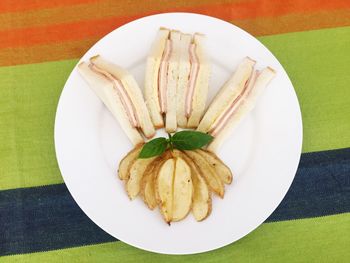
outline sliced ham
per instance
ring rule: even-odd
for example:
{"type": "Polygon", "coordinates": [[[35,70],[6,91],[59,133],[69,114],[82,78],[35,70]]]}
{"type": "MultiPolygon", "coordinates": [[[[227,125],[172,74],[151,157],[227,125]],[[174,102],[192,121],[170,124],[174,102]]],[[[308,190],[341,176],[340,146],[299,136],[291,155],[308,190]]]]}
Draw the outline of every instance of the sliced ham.
{"type": "Polygon", "coordinates": [[[191,44],[189,48],[190,59],[190,63],[191,65],[189,79],[187,91],[186,96],[185,111],[186,117],[189,117],[192,111],[192,104],[195,87],[198,76],[200,65],[198,57],[196,53],[196,46],[195,44],[191,44]]]}
{"type": "Polygon", "coordinates": [[[244,88],[242,91],[235,99],[231,104],[217,119],[213,124],[210,129],[209,132],[211,135],[215,137],[225,126],[229,121],[232,116],[234,115],[237,110],[242,104],[253,88],[259,73],[256,69],[252,74],[249,79],[246,83],[244,88]]]}
{"type": "Polygon", "coordinates": [[[140,123],[137,116],[135,108],[126,90],[121,81],[112,74],[100,68],[94,64],[90,62],[89,66],[91,70],[100,75],[104,77],[113,83],[113,87],[117,92],[123,106],[127,114],[129,121],[132,126],[136,128],[140,127],[140,123]]]}
{"type": "Polygon", "coordinates": [[[158,87],[159,101],[161,113],[166,113],[166,109],[167,107],[166,103],[167,81],[167,76],[169,64],[169,60],[171,55],[172,49],[172,43],[170,39],[169,38],[166,42],[164,50],[162,56],[159,69],[158,76],[158,87]]]}

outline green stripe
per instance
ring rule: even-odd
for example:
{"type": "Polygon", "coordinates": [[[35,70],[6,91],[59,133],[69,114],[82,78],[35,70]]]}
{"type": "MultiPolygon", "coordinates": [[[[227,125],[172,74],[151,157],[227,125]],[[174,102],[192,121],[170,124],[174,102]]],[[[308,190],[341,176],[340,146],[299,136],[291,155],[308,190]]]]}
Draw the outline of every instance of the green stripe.
{"type": "Polygon", "coordinates": [[[239,241],[217,250],[196,255],[178,256],[162,255],[143,251],[132,247],[121,242],[106,243],[97,245],[29,254],[9,256],[1,258],[2,263],[15,262],[153,262],[199,262],[203,263],[210,262],[260,262],[264,263],[269,262],[344,262],[350,258],[350,250],[347,248],[350,243],[350,235],[346,234],[350,232],[350,213],[325,217],[264,224],[252,233],[239,241]]]}
{"type": "Polygon", "coordinates": [[[53,133],[54,122],[57,103],[63,86],[69,74],[76,62],[76,59],[71,61],[66,61],[26,65],[0,68],[0,139],[0,190],[4,189],[42,185],[48,184],[61,183],[62,179],[56,161],[54,148],[53,133]]]}
{"type": "MultiPolygon", "coordinates": [[[[0,162],[0,190],[57,183],[62,182],[55,158],[53,139],[53,130],[56,106],[62,87],[77,60],[62,61],[0,68],[0,162]]],[[[350,82],[350,76],[348,68],[350,64],[350,27],[302,32],[271,36],[259,38],[277,57],[285,67],[294,84],[301,104],[304,127],[304,140],[303,151],[307,152],[341,148],[350,146],[350,105],[349,101],[350,93],[348,86],[350,82]]]]}
{"type": "Polygon", "coordinates": [[[350,61],[350,27],[339,28],[293,33],[259,38],[274,54],[279,60],[286,70],[293,83],[300,101],[304,127],[303,152],[321,151],[331,149],[350,147],[350,77],[349,69],[350,61]]]}

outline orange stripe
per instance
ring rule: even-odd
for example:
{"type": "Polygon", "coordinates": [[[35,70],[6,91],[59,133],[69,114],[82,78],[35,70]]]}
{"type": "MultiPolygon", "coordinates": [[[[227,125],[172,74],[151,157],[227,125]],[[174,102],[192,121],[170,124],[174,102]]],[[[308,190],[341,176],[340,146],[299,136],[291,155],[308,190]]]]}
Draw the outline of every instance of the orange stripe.
{"type": "Polygon", "coordinates": [[[137,18],[132,16],[125,18],[121,17],[117,17],[100,20],[96,20],[84,21],[66,24],[56,25],[45,27],[39,27],[24,29],[19,29],[10,31],[4,31],[0,32],[0,48],[19,47],[29,46],[41,44],[45,44],[59,42],[65,42],[65,41],[82,39],[97,36],[102,36],[116,28],[137,18]]]}
{"type": "MultiPolygon", "coordinates": [[[[139,14],[143,14],[145,10],[154,11],[162,11],[168,9],[167,5],[164,5],[164,0],[152,0],[152,6],[150,6],[148,1],[134,1],[130,2],[130,0],[106,0],[93,3],[83,4],[46,9],[33,10],[24,12],[0,13],[0,31],[5,30],[19,28],[25,28],[39,26],[46,26],[55,24],[68,23],[84,20],[92,20],[113,17],[134,15],[139,14]]],[[[222,4],[226,0],[204,0],[200,1],[196,0],[177,0],[172,4],[172,8],[194,8],[197,6],[222,4]]],[[[248,0],[235,0],[234,2],[239,2],[246,1],[248,0]]]]}
{"type": "Polygon", "coordinates": [[[343,9],[341,10],[336,10],[331,12],[325,11],[309,14],[291,14],[275,18],[276,17],[269,17],[253,19],[233,20],[232,23],[242,28],[253,35],[258,36],[280,34],[284,33],[302,31],[319,29],[326,28],[337,27],[350,26],[350,9],[343,9]]]}
{"type": "Polygon", "coordinates": [[[14,12],[31,10],[35,9],[50,8],[62,6],[72,5],[77,4],[93,2],[95,2],[98,0],[15,0],[17,1],[11,0],[1,0],[0,5],[0,11],[1,13],[8,12],[14,12]]]}
{"type": "MultiPolygon", "coordinates": [[[[350,26],[350,9],[341,10],[327,11],[310,14],[294,14],[272,18],[269,17],[256,19],[232,20],[232,23],[257,36],[262,35],[268,35],[299,31],[325,28],[343,26],[350,26]]],[[[77,58],[81,57],[103,34],[82,40],[71,41],[67,41],[63,43],[54,43],[27,47],[5,48],[0,50],[0,66],[4,66],[49,61],[77,58]]]]}
{"type": "Polygon", "coordinates": [[[323,1],[317,0],[286,0],[282,1],[268,0],[259,0],[251,2],[246,2],[234,4],[227,4],[207,6],[185,9],[189,12],[197,12],[220,18],[225,20],[240,19],[244,19],[262,17],[280,16],[282,15],[294,13],[309,13],[324,10],[331,10],[343,8],[350,8],[350,0],[344,0],[323,1]]]}
{"type": "Polygon", "coordinates": [[[131,2],[128,0],[105,0],[100,2],[70,6],[66,6],[49,9],[45,9],[23,12],[0,14],[0,30],[19,28],[25,27],[44,26],[63,23],[69,23],[82,20],[92,20],[112,17],[134,15],[142,16],[145,10],[152,12],[177,11],[189,11],[198,12],[227,19],[246,19],[246,18],[271,16],[302,12],[314,12],[320,10],[330,10],[348,7],[350,6],[350,1],[341,0],[331,1],[321,1],[319,4],[316,0],[302,1],[290,1],[279,2],[268,0],[263,2],[254,0],[237,0],[227,4],[225,0],[210,0],[200,1],[194,0],[180,1],[176,1],[172,4],[170,9],[162,0],[153,0],[151,8],[148,2],[142,1],[137,1],[131,2]]]}
{"type": "MultiPolygon", "coordinates": [[[[123,17],[114,17],[96,20],[90,20],[57,25],[52,25],[44,27],[37,27],[22,29],[8,30],[0,32],[0,48],[16,47],[23,46],[28,46],[60,41],[61,42],[82,39],[88,37],[101,36],[122,25],[138,17],[146,14],[123,17]]],[[[316,5],[317,0],[308,0],[306,4],[302,4],[300,0],[289,0],[283,2],[283,4],[272,5],[272,1],[268,2],[266,1],[264,5],[255,3],[222,4],[209,6],[185,9],[185,11],[191,11],[218,17],[227,20],[243,19],[260,17],[273,16],[289,13],[293,13],[297,12],[304,13],[313,9],[322,10],[322,8],[329,10],[346,6],[350,7],[350,1],[339,0],[337,1],[322,1],[322,4],[316,5]]],[[[180,11],[175,8],[168,11],[180,11]]]]}

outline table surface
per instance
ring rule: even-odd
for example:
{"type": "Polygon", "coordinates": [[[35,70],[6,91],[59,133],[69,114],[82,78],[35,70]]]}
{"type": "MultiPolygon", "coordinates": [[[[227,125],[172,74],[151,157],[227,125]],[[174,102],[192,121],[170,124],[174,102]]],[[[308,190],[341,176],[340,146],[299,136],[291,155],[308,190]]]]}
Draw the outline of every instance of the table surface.
{"type": "Polygon", "coordinates": [[[306,1],[298,0],[275,1],[271,0],[181,0],[177,1],[83,0],[55,0],[51,1],[27,0],[16,1],[2,0],[0,4],[0,255],[0,262],[175,262],[226,262],[230,260],[237,262],[345,262],[350,260],[350,120],[350,0],[323,1],[313,0],[306,1]],[[263,225],[239,241],[215,251],[195,255],[183,256],[162,255],[139,250],[121,242],[110,236],[90,221],[73,200],[64,184],[56,161],[53,137],[53,131],[56,107],[65,81],[80,57],[99,39],[109,32],[128,22],[146,15],[175,11],[200,13],[220,18],[237,25],[255,36],[272,51],[285,68],[296,90],[302,110],[304,132],[303,153],[294,182],[281,204],[263,225]]]}

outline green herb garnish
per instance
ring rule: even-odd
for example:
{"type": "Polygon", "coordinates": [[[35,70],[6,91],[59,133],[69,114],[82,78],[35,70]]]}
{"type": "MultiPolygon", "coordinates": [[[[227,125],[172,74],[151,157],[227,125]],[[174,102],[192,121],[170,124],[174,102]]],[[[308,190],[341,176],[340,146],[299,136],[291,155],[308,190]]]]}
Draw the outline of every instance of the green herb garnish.
{"type": "Polygon", "coordinates": [[[142,158],[143,159],[161,155],[166,149],[171,148],[169,149],[190,150],[199,149],[207,144],[212,141],[213,137],[210,135],[202,132],[185,130],[186,131],[181,131],[174,134],[175,135],[168,134],[169,138],[167,139],[163,137],[156,138],[151,140],[144,145],[140,153],[138,158],[142,158]]]}
{"type": "Polygon", "coordinates": [[[139,155],[139,158],[149,158],[155,156],[161,155],[167,148],[168,147],[168,143],[167,139],[163,137],[161,137],[153,139],[145,144],[142,149],[139,155]]]}

